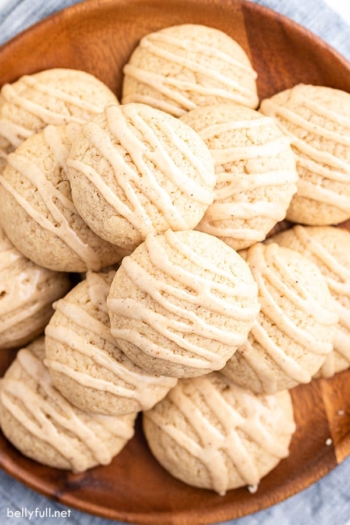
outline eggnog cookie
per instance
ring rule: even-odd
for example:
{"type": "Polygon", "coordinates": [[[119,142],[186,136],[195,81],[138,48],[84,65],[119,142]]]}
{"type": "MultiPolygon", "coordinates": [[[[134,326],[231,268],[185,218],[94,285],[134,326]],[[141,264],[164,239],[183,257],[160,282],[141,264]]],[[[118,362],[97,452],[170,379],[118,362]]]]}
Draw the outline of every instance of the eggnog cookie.
{"type": "Polygon", "coordinates": [[[282,390],[291,388],[301,383],[308,383],[333,349],[333,339],[335,334],[338,318],[335,312],[335,307],[325,280],[316,265],[297,252],[272,244],[265,245],[258,243],[246,250],[245,258],[259,287],[259,298],[261,309],[247,340],[227,363],[221,372],[237,384],[254,392],[271,394],[282,390]]]}
{"type": "Polygon", "coordinates": [[[192,24],[187,24],[165,28],[145,36],[141,40],[124,69],[122,103],[138,102],[147,104],[178,117],[196,107],[235,102],[253,108],[257,107],[258,101],[256,82],[256,75],[245,52],[239,44],[225,33],[213,28],[192,24]]]}
{"type": "Polygon", "coordinates": [[[325,278],[335,303],[335,308],[339,318],[339,322],[334,340],[334,353],[328,357],[321,370],[322,375],[328,377],[349,367],[350,363],[350,234],[347,230],[330,226],[326,227],[305,227],[298,225],[293,228],[275,236],[271,240],[282,246],[292,249],[301,253],[316,264],[325,278]]]}
{"type": "Polygon", "coordinates": [[[39,462],[52,467],[71,470],[75,472],[82,472],[94,466],[109,464],[131,438],[134,432],[135,413],[117,417],[92,414],[73,407],[53,386],[49,372],[43,363],[44,355],[44,338],[41,338],[25,349],[20,350],[15,360],[6,373],[1,385],[0,396],[0,415],[2,431],[12,444],[25,455],[39,462]]]}
{"type": "Polygon", "coordinates": [[[218,372],[197,378],[180,380],[175,388],[166,397],[151,410],[144,413],[143,424],[145,435],[152,452],[161,465],[175,477],[188,484],[201,488],[211,489],[223,496],[228,490],[247,485],[256,489],[260,479],[273,469],[284,458],[288,456],[290,440],[295,428],[291,398],[287,390],[274,395],[256,395],[235,385],[218,372]]]}
{"type": "Polygon", "coordinates": [[[209,207],[196,229],[215,235],[236,250],[248,247],[258,241],[262,241],[277,222],[283,220],[293,195],[296,191],[297,174],[294,155],[290,146],[290,141],[279,129],[273,120],[251,109],[236,105],[199,107],[180,118],[198,132],[205,142],[215,161],[215,169],[217,180],[214,195],[214,202],[209,207]]]}
{"type": "Polygon", "coordinates": [[[292,141],[292,147],[297,159],[297,168],[299,175],[298,190],[292,201],[287,213],[287,219],[292,221],[310,225],[326,225],[335,224],[350,218],[350,94],[342,91],[326,87],[307,85],[300,84],[263,101],[261,105],[261,111],[266,115],[274,117],[277,121],[281,129],[292,141]]]}
{"type": "Polygon", "coordinates": [[[37,265],[23,256],[11,243],[0,227],[0,349],[18,347],[27,343],[42,333],[45,327],[53,313],[52,302],[65,295],[70,286],[69,279],[65,274],[50,271],[37,265]]]}
{"type": "Polygon", "coordinates": [[[106,240],[131,251],[150,233],[160,233],[169,228],[176,231],[191,229],[196,226],[213,200],[213,190],[215,183],[214,164],[208,149],[196,132],[186,124],[163,112],[141,104],[130,104],[125,106],[108,106],[100,116],[83,126],[81,138],[74,143],[68,161],[73,200],[81,216],[97,234],[106,240]]]}
{"type": "Polygon", "coordinates": [[[48,367],[55,386],[70,402],[83,410],[113,415],[120,415],[149,409],[164,397],[176,383],[177,379],[159,376],[152,376],[134,364],[118,347],[111,333],[106,301],[110,286],[115,272],[101,273],[87,272],[87,278],[76,286],[66,297],[55,304],[55,314],[46,328],[46,337],[45,341],[46,357],[44,364],[48,367]]]}
{"type": "Polygon", "coordinates": [[[60,127],[48,125],[44,131],[34,135],[19,146],[16,151],[8,156],[8,164],[0,177],[0,221],[6,233],[14,245],[27,257],[43,267],[59,271],[83,272],[89,269],[98,270],[121,259],[122,253],[117,247],[101,239],[87,226],[76,210],[72,201],[70,185],[66,175],[66,162],[71,145],[79,132],[81,126],[74,124],[60,127]]]}
{"type": "Polygon", "coordinates": [[[71,69],[50,69],[31,75],[25,75],[12,84],[6,84],[1,88],[0,103],[0,160],[6,158],[7,154],[14,150],[27,138],[43,129],[47,124],[64,125],[70,122],[82,123],[102,111],[106,104],[118,102],[115,96],[106,85],[93,76],[85,72],[71,69]]]}
{"type": "Polygon", "coordinates": [[[247,265],[237,253],[220,240],[207,234],[195,231],[175,232],[169,230],[160,236],[149,235],[144,243],[137,248],[131,256],[124,258],[113,281],[107,302],[111,321],[111,331],[121,349],[138,365],[150,372],[173,377],[193,377],[222,368],[235,351],[245,340],[259,309],[257,298],[257,288],[247,265]]]}

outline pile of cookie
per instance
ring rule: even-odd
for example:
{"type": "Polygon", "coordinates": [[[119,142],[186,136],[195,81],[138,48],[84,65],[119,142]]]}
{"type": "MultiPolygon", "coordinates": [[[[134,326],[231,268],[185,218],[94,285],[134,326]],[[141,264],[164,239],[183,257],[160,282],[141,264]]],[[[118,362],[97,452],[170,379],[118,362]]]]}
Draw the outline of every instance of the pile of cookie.
{"type": "Polygon", "coordinates": [[[56,69],[28,75],[2,88],[0,99],[0,348],[21,348],[0,384],[0,416],[2,432],[24,455],[53,467],[82,472],[94,466],[108,464],[133,435],[136,415],[142,410],[144,434],[153,453],[164,468],[183,482],[222,493],[247,484],[254,491],[260,480],[286,456],[295,426],[290,389],[317,376],[329,377],[350,365],[350,233],[333,225],[350,219],[350,95],[335,89],[306,85],[296,86],[259,103],[255,73],[244,50],[226,34],[209,27],[187,24],[164,29],[143,37],[124,69],[122,104],[98,79],[82,71],[56,69]],[[284,219],[298,224],[281,233],[284,219]]]}

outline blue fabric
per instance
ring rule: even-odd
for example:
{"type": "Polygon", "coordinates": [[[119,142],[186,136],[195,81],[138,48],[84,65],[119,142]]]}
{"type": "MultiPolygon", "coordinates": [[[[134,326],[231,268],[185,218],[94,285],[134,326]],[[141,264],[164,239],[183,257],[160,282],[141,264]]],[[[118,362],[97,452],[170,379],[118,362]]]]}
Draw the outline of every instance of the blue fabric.
{"type": "MultiPolygon", "coordinates": [[[[271,508],[246,517],[225,522],[226,525],[350,525],[350,457],[337,468],[311,487],[281,503],[271,508]]],[[[321,0],[254,0],[259,4],[269,7],[291,18],[320,36],[350,60],[350,27],[321,0]]],[[[49,500],[22,485],[0,470],[0,524],[22,525],[30,523],[41,523],[46,524],[49,520],[31,515],[17,517],[13,514],[16,510],[23,514],[22,508],[33,513],[37,507],[42,512],[50,508],[52,513],[56,510],[67,512],[68,508],[49,500]]],[[[0,10],[0,45],[19,32],[46,16],[75,3],[80,0],[10,0],[6,7],[0,10]]],[[[110,525],[111,521],[91,516],[73,509],[68,516],[64,514],[51,521],[56,525],[76,524],[89,525],[110,525]]]]}
{"type": "MultiPolygon", "coordinates": [[[[340,15],[332,10],[326,3],[321,0],[254,0],[255,3],[268,7],[294,20],[319,36],[333,47],[350,61],[350,26],[344,22],[340,15]]],[[[343,0],[348,6],[350,8],[349,0],[343,0]]]]}

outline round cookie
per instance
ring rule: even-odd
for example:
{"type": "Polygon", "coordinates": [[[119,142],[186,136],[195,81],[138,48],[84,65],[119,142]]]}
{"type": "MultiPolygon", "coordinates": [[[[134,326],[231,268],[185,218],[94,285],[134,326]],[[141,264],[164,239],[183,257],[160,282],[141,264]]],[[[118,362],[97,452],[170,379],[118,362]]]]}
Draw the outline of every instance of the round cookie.
{"type": "Polygon", "coordinates": [[[70,284],[67,274],[53,272],[37,265],[23,256],[11,243],[0,227],[0,349],[18,347],[26,344],[42,333],[53,313],[52,303],[64,295],[69,290],[70,284]]]}
{"type": "Polygon", "coordinates": [[[58,271],[82,272],[89,269],[98,270],[120,260],[123,254],[121,250],[97,236],[86,224],[77,212],[72,201],[70,185],[66,173],[66,162],[72,142],[76,139],[80,131],[80,125],[70,124],[66,126],[47,126],[44,131],[30,137],[8,156],[8,164],[0,177],[0,221],[6,233],[15,247],[28,258],[41,266],[58,271]]]}
{"type": "Polygon", "coordinates": [[[152,409],[144,413],[143,426],[146,438],[152,452],[161,465],[175,477],[188,484],[201,488],[211,489],[223,496],[228,490],[247,485],[253,492],[257,489],[260,479],[273,469],[281,460],[289,455],[289,444],[295,428],[291,398],[287,390],[274,395],[256,395],[235,385],[218,372],[197,378],[180,380],[175,388],[159,403],[152,409]]]}
{"type": "Polygon", "coordinates": [[[80,409],[110,415],[118,415],[150,409],[167,394],[176,383],[177,379],[160,376],[152,376],[135,365],[118,347],[111,333],[106,300],[115,271],[103,273],[88,272],[85,280],[78,284],[66,297],[55,304],[55,313],[45,331],[45,349],[46,357],[44,364],[48,367],[54,384],[64,397],[80,409]]]}
{"type": "Polygon", "coordinates": [[[282,390],[291,388],[301,383],[309,383],[333,349],[333,340],[336,330],[338,318],[335,312],[335,306],[324,278],[315,264],[296,251],[281,247],[274,243],[266,245],[258,243],[246,250],[245,258],[258,285],[261,310],[246,341],[220,372],[242,387],[249,389],[256,393],[272,394],[282,390]]]}
{"type": "Polygon", "coordinates": [[[199,231],[173,232],[169,230],[160,236],[151,235],[129,256],[124,258],[113,281],[107,301],[111,323],[111,332],[121,349],[137,364],[149,372],[174,377],[194,377],[222,368],[238,347],[244,342],[258,312],[257,288],[247,265],[239,255],[219,239],[199,231]]]}
{"type": "Polygon", "coordinates": [[[292,148],[296,156],[297,164],[297,170],[299,174],[298,190],[293,198],[287,213],[287,220],[309,225],[326,225],[335,224],[350,219],[350,94],[333,88],[300,84],[263,101],[260,109],[262,113],[275,118],[283,132],[292,139],[292,148]]]}
{"type": "Polygon", "coordinates": [[[330,226],[326,227],[305,227],[298,225],[291,229],[272,237],[271,241],[301,253],[316,264],[325,278],[335,303],[335,308],[339,318],[339,322],[334,340],[334,352],[328,356],[320,372],[322,376],[329,377],[340,371],[344,370],[350,366],[350,234],[347,230],[330,226]]]}
{"type": "Polygon", "coordinates": [[[267,234],[277,222],[285,218],[287,209],[296,190],[297,175],[294,155],[290,147],[290,140],[283,135],[274,121],[249,108],[232,104],[224,106],[214,106],[198,108],[184,115],[180,119],[196,130],[205,142],[214,158],[217,183],[214,192],[214,201],[209,207],[196,229],[215,235],[236,250],[248,247],[256,242],[264,240],[267,234]]]}
{"type": "Polygon", "coordinates": [[[108,465],[133,436],[136,413],[117,417],[92,414],[73,407],[53,386],[50,375],[43,363],[44,355],[44,338],[40,338],[25,349],[20,350],[15,360],[7,371],[1,384],[0,395],[0,411],[1,429],[10,442],[26,456],[48,466],[82,472],[97,465],[108,465]]]}
{"type": "Polygon", "coordinates": [[[102,114],[82,127],[82,137],[74,143],[68,161],[73,200],[81,216],[97,234],[106,240],[131,251],[150,233],[161,233],[169,228],[175,231],[191,229],[196,226],[213,200],[213,189],[216,181],[213,160],[205,144],[195,131],[184,123],[165,113],[141,104],[129,104],[124,106],[109,105],[102,114]]]}
{"type": "Polygon", "coordinates": [[[47,70],[31,75],[25,75],[12,84],[6,84],[1,88],[0,103],[0,160],[6,158],[7,154],[17,148],[25,139],[42,130],[49,124],[58,125],[65,125],[70,122],[83,123],[102,111],[105,106],[110,103],[118,103],[116,97],[106,85],[92,75],[85,72],[71,69],[56,68],[47,70]]]}
{"type": "Polygon", "coordinates": [[[248,57],[242,47],[228,35],[214,28],[193,24],[185,24],[162,29],[143,37],[124,68],[122,104],[133,102],[144,103],[167,112],[178,117],[199,106],[204,106],[235,102],[253,108],[257,107],[258,103],[256,80],[257,75],[253,69],[248,57]]]}

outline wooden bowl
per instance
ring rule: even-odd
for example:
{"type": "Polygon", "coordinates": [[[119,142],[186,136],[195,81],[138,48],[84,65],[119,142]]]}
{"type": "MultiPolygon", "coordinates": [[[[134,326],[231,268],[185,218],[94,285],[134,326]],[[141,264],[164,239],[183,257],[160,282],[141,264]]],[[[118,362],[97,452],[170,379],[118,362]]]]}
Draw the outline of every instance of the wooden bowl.
{"type": "MultiPolygon", "coordinates": [[[[292,440],[290,456],[262,481],[257,492],[251,495],[246,488],[229,491],[226,496],[221,497],[209,491],[192,488],[171,477],[153,458],[142,434],[139,420],[135,437],[109,466],[96,468],[86,473],[77,475],[42,466],[24,457],[0,435],[0,465],[8,473],[35,490],[66,505],[107,518],[153,525],[198,525],[233,519],[268,507],[305,488],[332,469],[350,454],[350,372],[346,371],[329,380],[320,380],[293,390],[297,430],[292,440]],[[325,444],[328,438],[332,439],[331,447],[325,444]]],[[[45,20],[21,34],[0,49],[0,84],[16,80],[20,75],[54,67],[67,67],[81,69],[94,74],[121,95],[122,68],[142,36],[159,28],[182,23],[197,23],[219,28],[237,40],[247,52],[258,74],[259,96],[263,98],[300,82],[325,85],[350,92],[350,65],[324,42],[293,22],[272,11],[245,0],[97,0],[90,0],[67,9],[45,20]]],[[[0,360],[0,371],[4,372],[14,352],[2,352],[0,360]]]]}

